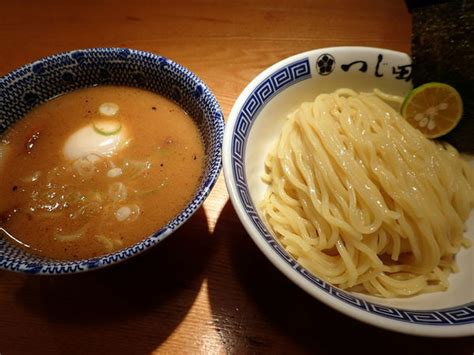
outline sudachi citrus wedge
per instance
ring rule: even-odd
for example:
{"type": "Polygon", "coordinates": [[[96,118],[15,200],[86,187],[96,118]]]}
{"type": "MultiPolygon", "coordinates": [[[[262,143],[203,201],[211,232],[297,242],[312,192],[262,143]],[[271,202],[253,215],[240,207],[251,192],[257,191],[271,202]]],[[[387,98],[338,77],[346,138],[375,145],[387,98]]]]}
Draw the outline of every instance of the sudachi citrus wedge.
{"type": "Polygon", "coordinates": [[[420,86],[412,90],[406,97],[402,105],[401,112],[405,119],[413,126],[421,131],[427,138],[436,138],[444,135],[451,131],[458,123],[462,116],[463,112],[463,104],[460,94],[451,86],[443,83],[431,82],[420,86]]]}

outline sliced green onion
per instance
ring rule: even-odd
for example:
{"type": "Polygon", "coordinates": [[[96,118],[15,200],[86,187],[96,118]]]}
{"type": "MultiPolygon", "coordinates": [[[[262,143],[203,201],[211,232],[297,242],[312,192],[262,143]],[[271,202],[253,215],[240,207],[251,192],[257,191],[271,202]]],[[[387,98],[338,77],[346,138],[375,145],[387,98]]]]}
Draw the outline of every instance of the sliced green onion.
{"type": "Polygon", "coordinates": [[[117,202],[126,200],[128,196],[127,188],[124,183],[119,182],[117,182],[110,185],[109,186],[108,192],[109,194],[109,198],[113,201],[117,202]]]}
{"type": "Polygon", "coordinates": [[[158,147],[157,151],[158,153],[161,157],[165,157],[169,156],[172,152],[173,151],[169,148],[165,147],[158,147]]]}
{"type": "Polygon", "coordinates": [[[140,161],[125,159],[124,164],[123,173],[127,175],[130,179],[134,179],[142,174],[147,170],[148,170],[152,167],[151,162],[147,161],[140,161]]]}
{"type": "Polygon", "coordinates": [[[102,243],[106,251],[111,252],[109,251],[113,251],[114,247],[113,243],[111,239],[102,235],[96,235],[95,237],[102,243]]]}
{"type": "MultiPolygon", "coordinates": [[[[27,183],[28,183],[37,181],[41,175],[41,171],[37,171],[35,172],[29,176],[20,179],[24,182],[27,183]]],[[[1,151],[0,153],[0,160],[1,158],[1,151]]]]}
{"type": "Polygon", "coordinates": [[[165,178],[157,187],[147,190],[138,191],[137,194],[139,196],[145,196],[161,191],[167,184],[167,182],[168,178],[165,178]]]}
{"type": "Polygon", "coordinates": [[[107,237],[103,235],[96,235],[95,237],[98,241],[102,243],[106,251],[110,252],[119,248],[123,246],[123,241],[119,239],[113,239],[109,237],[107,237]]]}
{"type": "Polygon", "coordinates": [[[126,221],[128,222],[132,222],[136,220],[139,216],[140,212],[140,208],[138,205],[134,204],[133,205],[125,206],[120,207],[115,213],[115,218],[116,216],[117,221],[122,222],[126,221]]]}
{"type": "Polygon", "coordinates": [[[110,103],[104,103],[99,106],[99,113],[105,116],[113,116],[117,114],[119,110],[119,106],[117,104],[108,102],[110,103]]]}
{"type": "Polygon", "coordinates": [[[55,241],[66,242],[71,242],[79,239],[85,232],[88,227],[88,225],[85,225],[78,230],[68,235],[62,235],[58,233],[55,233],[54,235],[54,239],[55,241]]]}
{"type": "Polygon", "coordinates": [[[111,178],[114,178],[119,176],[122,175],[123,172],[121,168],[117,167],[114,168],[110,169],[109,169],[107,173],[107,176],[111,178]]]}
{"type": "Polygon", "coordinates": [[[98,133],[105,136],[115,135],[115,134],[119,133],[122,127],[121,123],[118,121],[113,120],[110,120],[106,121],[102,121],[94,122],[93,125],[94,130],[98,133]]]}

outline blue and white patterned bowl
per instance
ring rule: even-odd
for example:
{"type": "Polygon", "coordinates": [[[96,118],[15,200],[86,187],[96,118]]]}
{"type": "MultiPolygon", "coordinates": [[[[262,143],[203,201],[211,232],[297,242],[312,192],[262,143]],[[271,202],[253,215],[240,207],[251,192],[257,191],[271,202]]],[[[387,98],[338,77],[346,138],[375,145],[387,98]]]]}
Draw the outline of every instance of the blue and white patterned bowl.
{"type": "Polygon", "coordinates": [[[0,134],[22,117],[35,106],[65,92],[98,84],[134,86],[158,93],[175,101],[192,117],[199,126],[204,142],[207,159],[202,181],[195,195],[183,210],[165,226],[152,235],[137,244],[117,252],[101,257],[77,261],[57,261],[34,256],[16,247],[0,237],[0,269],[36,274],[66,274],[82,272],[117,263],[140,253],[157,244],[183,224],[202,204],[214,185],[221,169],[221,155],[224,126],[224,121],[220,106],[210,89],[193,73],[179,64],[161,56],[137,50],[122,48],[92,48],[72,51],[51,56],[21,67],[0,79],[0,134]]]}
{"type": "MultiPolygon", "coordinates": [[[[360,91],[370,91],[377,88],[389,93],[403,95],[411,88],[411,60],[407,54],[382,49],[359,47],[336,47],[315,50],[293,56],[282,61],[265,70],[248,85],[237,100],[228,118],[224,139],[223,158],[225,178],[231,200],[241,221],[256,244],[275,266],[294,282],[317,299],[349,316],[376,326],[413,335],[448,337],[474,335],[474,288],[472,282],[474,278],[474,247],[460,252],[456,259],[461,269],[459,273],[451,275],[449,291],[422,295],[404,299],[384,299],[343,291],[316,277],[300,265],[282,248],[262,219],[257,208],[267,188],[261,178],[264,171],[264,160],[271,146],[277,139],[288,113],[293,112],[303,101],[311,101],[320,93],[333,91],[338,88],[347,87],[360,91]]],[[[468,221],[468,237],[474,240],[474,212],[468,221]]]]}

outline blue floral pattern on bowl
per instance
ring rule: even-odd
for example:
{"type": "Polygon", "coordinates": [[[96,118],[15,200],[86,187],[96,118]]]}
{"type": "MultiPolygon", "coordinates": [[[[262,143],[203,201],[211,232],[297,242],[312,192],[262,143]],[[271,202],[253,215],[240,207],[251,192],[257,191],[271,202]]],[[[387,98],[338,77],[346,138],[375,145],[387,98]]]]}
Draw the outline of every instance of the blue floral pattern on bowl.
{"type": "Polygon", "coordinates": [[[120,251],[97,258],[75,261],[59,261],[32,255],[12,244],[0,236],[0,269],[36,274],[64,274],[82,272],[106,266],[129,258],[157,244],[179,227],[199,208],[210,192],[218,177],[221,167],[221,155],[224,127],[224,118],[220,107],[213,94],[203,81],[186,68],[164,57],[151,53],[125,48],[93,48],[67,52],[44,58],[15,70],[0,79],[0,134],[34,107],[54,97],[76,89],[98,85],[118,85],[138,87],[160,94],[177,102],[196,122],[203,138],[206,154],[206,165],[201,184],[195,195],[185,208],[165,226],[155,233],[142,241],[120,251]]]}

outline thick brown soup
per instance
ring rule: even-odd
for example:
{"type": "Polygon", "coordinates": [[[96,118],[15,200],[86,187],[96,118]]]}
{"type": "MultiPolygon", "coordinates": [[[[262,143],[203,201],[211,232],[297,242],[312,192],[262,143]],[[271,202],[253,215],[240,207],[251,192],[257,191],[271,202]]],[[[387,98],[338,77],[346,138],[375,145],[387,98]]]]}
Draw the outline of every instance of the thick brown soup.
{"type": "Polygon", "coordinates": [[[36,108],[0,137],[0,225],[19,241],[13,241],[36,254],[53,258],[70,260],[94,257],[127,247],[145,238],[164,225],[184,208],[197,189],[204,166],[204,149],[198,128],[182,109],[163,97],[140,89],[124,87],[100,86],[80,90],[58,97],[36,108]]]}

